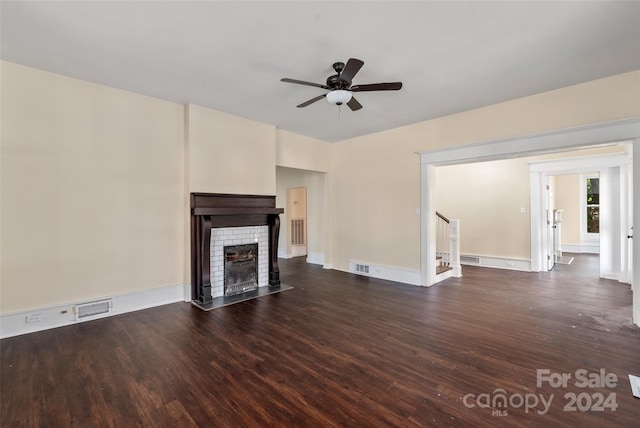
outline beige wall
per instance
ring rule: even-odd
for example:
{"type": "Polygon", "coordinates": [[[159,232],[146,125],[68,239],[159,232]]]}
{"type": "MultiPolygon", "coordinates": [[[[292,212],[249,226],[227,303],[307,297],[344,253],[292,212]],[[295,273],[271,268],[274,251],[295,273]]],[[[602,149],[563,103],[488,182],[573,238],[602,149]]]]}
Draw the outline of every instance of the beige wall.
{"type": "MultiPolygon", "coordinates": [[[[331,264],[338,269],[347,270],[349,259],[370,263],[410,269],[419,269],[419,238],[420,216],[415,212],[420,206],[420,173],[419,156],[413,152],[419,147],[410,148],[413,142],[406,139],[404,135],[388,135],[394,133],[380,133],[347,142],[334,144],[332,152],[331,187],[333,217],[332,244],[333,257],[331,264]]],[[[400,132],[405,133],[409,129],[403,128],[400,132]]]]}
{"type": "MultiPolygon", "coordinates": [[[[190,282],[189,259],[189,192],[275,194],[276,129],[272,126],[194,105],[184,106],[2,61],[2,166],[1,313],[76,302],[190,282]]],[[[293,133],[287,141],[296,141],[293,133]]]]}
{"type": "Polygon", "coordinates": [[[580,210],[581,208],[580,191],[581,183],[580,174],[556,175],[556,191],[555,204],[557,209],[562,209],[561,243],[564,245],[574,245],[578,246],[581,244],[580,227],[580,210]]]}
{"type": "Polygon", "coordinates": [[[242,194],[274,195],[276,190],[276,179],[275,168],[276,162],[275,127],[273,126],[191,104],[187,108],[187,142],[189,163],[188,167],[189,187],[190,192],[226,193],[242,194]]]}
{"type": "Polygon", "coordinates": [[[1,218],[1,312],[8,312],[85,300],[135,291],[183,283],[183,109],[179,105],[2,61],[1,218]]]}
{"type": "MultiPolygon", "coordinates": [[[[495,139],[573,127],[631,117],[640,116],[640,71],[628,73],[432,120],[341,142],[332,146],[331,188],[333,217],[332,241],[333,245],[333,267],[347,270],[349,259],[419,270],[420,246],[419,216],[415,215],[415,209],[420,206],[420,171],[416,151],[480,142],[495,139]]],[[[524,236],[509,245],[519,249],[527,247],[524,236]]],[[[518,249],[512,256],[528,254],[518,249]]],[[[463,221],[462,232],[466,229],[463,221]]]]}
{"type": "Polygon", "coordinates": [[[530,253],[529,167],[526,158],[441,167],[437,168],[437,187],[436,202],[437,210],[447,217],[460,220],[461,228],[460,250],[462,254],[503,257],[519,259],[529,259],[530,253]]]}
{"type": "Polygon", "coordinates": [[[284,167],[323,172],[328,172],[330,167],[330,155],[331,143],[325,142],[279,129],[276,132],[276,165],[284,167]]]}

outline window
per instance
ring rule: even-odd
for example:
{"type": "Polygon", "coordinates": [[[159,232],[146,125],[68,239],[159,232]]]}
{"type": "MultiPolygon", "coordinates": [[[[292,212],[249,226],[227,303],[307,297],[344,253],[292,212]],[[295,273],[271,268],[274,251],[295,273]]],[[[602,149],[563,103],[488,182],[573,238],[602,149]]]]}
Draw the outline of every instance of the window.
{"type": "Polygon", "coordinates": [[[599,228],[599,178],[590,177],[585,179],[586,181],[586,232],[589,234],[599,234],[599,228]]]}

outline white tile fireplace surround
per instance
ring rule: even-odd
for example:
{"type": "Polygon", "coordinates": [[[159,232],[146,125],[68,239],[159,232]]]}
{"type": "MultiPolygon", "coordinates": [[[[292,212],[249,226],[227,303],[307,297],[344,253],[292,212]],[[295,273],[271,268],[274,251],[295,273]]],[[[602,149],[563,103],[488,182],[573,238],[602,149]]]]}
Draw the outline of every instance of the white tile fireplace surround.
{"type": "Polygon", "coordinates": [[[221,228],[211,228],[210,270],[211,274],[211,290],[212,298],[220,297],[224,295],[224,247],[226,246],[258,243],[258,286],[263,287],[269,285],[268,276],[269,271],[268,254],[268,243],[269,227],[265,225],[263,226],[229,227],[221,228]]]}

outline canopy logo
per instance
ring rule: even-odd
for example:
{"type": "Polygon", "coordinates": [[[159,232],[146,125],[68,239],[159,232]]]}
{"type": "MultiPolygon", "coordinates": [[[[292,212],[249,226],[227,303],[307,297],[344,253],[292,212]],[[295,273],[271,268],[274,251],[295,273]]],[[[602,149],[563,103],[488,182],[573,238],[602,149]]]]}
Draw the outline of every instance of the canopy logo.
{"type": "Polygon", "coordinates": [[[508,416],[508,410],[501,410],[508,408],[516,409],[524,407],[526,413],[532,410],[536,410],[540,414],[544,415],[548,412],[555,394],[551,394],[547,400],[543,394],[536,394],[532,393],[522,394],[515,393],[510,395],[502,388],[497,388],[491,393],[484,393],[476,395],[471,393],[467,394],[463,397],[463,402],[466,408],[494,408],[493,416],[508,416]],[[539,403],[543,408],[538,409],[539,403]],[[498,410],[497,414],[494,410],[498,410]]]}

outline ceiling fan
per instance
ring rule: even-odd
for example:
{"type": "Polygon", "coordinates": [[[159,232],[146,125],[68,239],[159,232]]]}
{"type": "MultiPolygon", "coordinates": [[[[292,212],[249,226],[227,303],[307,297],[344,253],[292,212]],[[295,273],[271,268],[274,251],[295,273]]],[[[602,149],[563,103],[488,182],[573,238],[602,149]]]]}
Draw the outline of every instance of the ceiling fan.
{"type": "Polygon", "coordinates": [[[328,102],[338,105],[347,104],[352,111],[360,110],[363,106],[353,97],[352,93],[357,92],[398,90],[402,88],[402,82],[380,83],[357,85],[352,86],[352,80],[356,74],[365,63],[359,59],[351,58],[345,63],[339,62],[333,63],[333,68],[337,74],[328,77],[325,84],[320,84],[287,78],[281,78],[282,82],[292,83],[316,87],[329,90],[326,94],[320,95],[302,103],[297,106],[299,109],[305,107],[325,97],[328,102]]]}

